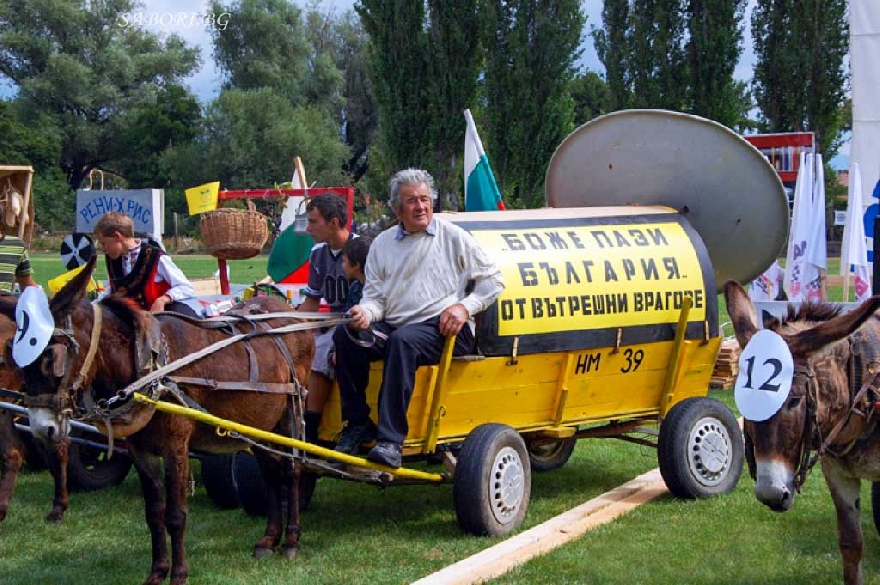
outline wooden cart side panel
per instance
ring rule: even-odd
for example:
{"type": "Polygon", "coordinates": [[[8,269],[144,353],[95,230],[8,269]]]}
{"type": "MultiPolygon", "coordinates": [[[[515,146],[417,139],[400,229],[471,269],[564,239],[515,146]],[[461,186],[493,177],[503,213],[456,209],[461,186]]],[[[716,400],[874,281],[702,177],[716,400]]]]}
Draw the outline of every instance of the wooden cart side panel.
{"type": "MultiPolygon", "coordinates": [[[[659,414],[665,373],[671,356],[673,342],[669,341],[620,348],[616,353],[610,348],[576,352],[567,377],[560,372],[567,362],[568,352],[521,356],[513,366],[508,358],[497,357],[476,361],[453,361],[448,377],[448,395],[443,405],[438,444],[461,439],[478,425],[491,422],[503,423],[521,430],[534,431],[554,426],[556,403],[560,383],[567,379],[568,393],[560,424],[571,425],[659,414]]],[[[684,347],[684,364],[675,383],[674,401],[706,394],[720,343],[720,337],[707,342],[686,341],[684,347]]],[[[419,369],[408,415],[410,432],[406,442],[408,453],[417,453],[428,432],[425,425],[430,407],[429,382],[436,365],[419,369]]],[[[332,439],[341,430],[339,390],[334,386],[322,420],[321,438],[332,439]]],[[[367,395],[374,421],[382,367],[381,361],[372,365],[367,395]]]]}

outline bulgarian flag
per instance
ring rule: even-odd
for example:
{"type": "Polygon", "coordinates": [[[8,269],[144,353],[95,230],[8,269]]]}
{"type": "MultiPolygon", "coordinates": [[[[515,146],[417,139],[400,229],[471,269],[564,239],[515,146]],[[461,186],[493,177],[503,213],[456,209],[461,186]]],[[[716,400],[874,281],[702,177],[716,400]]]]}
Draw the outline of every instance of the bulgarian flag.
{"type": "Polygon", "coordinates": [[[465,201],[465,211],[483,211],[506,210],[501,195],[479,136],[470,109],[465,109],[464,114],[466,121],[466,129],[464,163],[465,201]]]}

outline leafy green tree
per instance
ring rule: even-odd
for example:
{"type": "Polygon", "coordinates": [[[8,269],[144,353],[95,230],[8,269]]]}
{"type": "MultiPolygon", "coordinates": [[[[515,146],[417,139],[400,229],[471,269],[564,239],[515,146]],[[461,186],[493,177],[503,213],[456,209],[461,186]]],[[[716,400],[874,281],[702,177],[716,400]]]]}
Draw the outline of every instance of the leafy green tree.
{"type": "Polygon", "coordinates": [[[392,0],[361,0],[354,7],[369,38],[369,73],[379,117],[379,141],[389,167],[386,172],[407,166],[428,166],[430,146],[425,113],[429,110],[431,82],[428,72],[427,36],[424,31],[426,14],[424,1],[396,2],[392,0]]]}
{"type": "Polygon", "coordinates": [[[0,101],[0,134],[3,138],[0,142],[0,163],[4,164],[33,166],[35,172],[32,187],[36,213],[35,221],[44,229],[57,230],[72,229],[74,224],[75,194],[65,180],[65,176],[57,164],[61,148],[60,136],[51,127],[47,130],[37,125],[21,122],[17,101],[0,101]]]}
{"type": "Polygon", "coordinates": [[[687,104],[689,111],[732,127],[742,126],[742,96],[738,93],[733,74],[742,51],[743,30],[741,23],[744,17],[747,0],[689,0],[686,9],[689,35],[686,45],[689,79],[687,104]]]}
{"type": "Polygon", "coordinates": [[[305,103],[304,90],[308,74],[310,51],[302,11],[296,6],[284,0],[237,0],[229,4],[214,1],[212,8],[213,12],[230,14],[225,31],[215,27],[211,29],[214,59],[224,76],[223,89],[256,90],[268,87],[297,104],[305,103]]]}
{"type": "Polygon", "coordinates": [[[323,12],[313,9],[307,13],[308,29],[313,32],[309,35],[317,64],[316,101],[326,98],[342,130],[343,138],[352,152],[345,166],[355,184],[368,171],[370,148],[376,138],[378,116],[368,72],[368,50],[369,39],[354,11],[347,11],[337,17],[332,11],[323,12]]]}
{"type": "Polygon", "coordinates": [[[159,89],[170,84],[179,84],[198,64],[198,53],[173,34],[163,41],[133,25],[128,18],[138,5],[131,0],[107,0],[85,3],[75,0],[6,0],[0,4],[0,74],[15,86],[23,122],[57,137],[61,146],[58,162],[71,188],[76,190],[91,170],[121,158],[128,147],[124,138],[131,112],[154,102],[159,89]]]}
{"type": "Polygon", "coordinates": [[[189,187],[211,181],[220,181],[224,188],[237,189],[270,187],[291,178],[293,153],[308,153],[307,178],[321,185],[336,185],[349,183],[343,167],[349,151],[340,139],[334,119],[325,111],[313,106],[297,106],[270,88],[251,91],[226,90],[206,108],[205,118],[197,139],[180,147],[172,147],[162,156],[162,163],[167,168],[172,184],[189,187]]]}
{"type": "Polygon", "coordinates": [[[687,65],[684,46],[685,20],[681,0],[633,0],[630,12],[629,28],[632,32],[629,41],[630,52],[629,75],[632,80],[633,100],[630,106],[638,108],[659,108],[682,111],[686,107],[687,65]]]}
{"type": "Polygon", "coordinates": [[[381,148],[389,165],[388,172],[409,166],[421,166],[430,170],[436,180],[441,199],[440,208],[457,207],[457,195],[461,190],[461,154],[464,137],[463,111],[475,101],[479,68],[479,41],[481,26],[476,0],[429,0],[425,2],[405,2],[390,0],[361,0],[355,7],[370,38],[369,56],[371,81],[378,110],[381,148]]]}
{"type": "Polygon", "coordinates": [[[115,161],[108,162],[105,167],[125,177],[129,188],[150,188],[171,187],[171,182],[166,170],[161,163],[161,155],[168,148],[174,145],[187,144],[196,138],[201,118],[201,109],[197,100],[185,89],[173,83],[158,90],[155,103],[145,103],[134,109],[129,116],[130,122],[124,132],[123,138],[128,147],[125,153],[115,161]]]}
{"type": "Polygon", "coordinates": [[[577,0],[491,0],[489,4],[487,54],[485,79],[487,128],[492,148],[491,161],[506,201],[515,206],[536,207],[544,204],[543,182],[547,165],[557,146],[574,127],[574,103],[570,94],[570,85],[575,73],[574,63],[579,55],[580,38],[585,19],[577,0]]]}
{"type": "Polygon", "coordinates": [[[627,31],[629,22],[630,0],[604,0],[602,15],[603,28],[592,28],[592,34],[599,59],[604,64],[611,103],[611,110],[616,110],[628,108],[632,98],[629,68],[629,57],[630,51],[627,31]]]}
{"type": "Polygon", "coordinates": [[[756,101],[761,114],[761,129],[768,132],[815,131],[819,148],[828,160],[837,152],[841,139],[841,133],[847,122],[844,115],[846,82],[845,61],[849,46],[846,0],[758,0],[752,15],[752,31],[757,59],[753,84],[756,101]]]}
{"type": "Polygon", "coordinates": [[[612,111],[612,97],[610,87],[597,72],[588,71],[577,76],[572,80],[570,92],[575,105],[575,117],[574,122],[575,126],[579,126],[599,116],[612,111]]]}

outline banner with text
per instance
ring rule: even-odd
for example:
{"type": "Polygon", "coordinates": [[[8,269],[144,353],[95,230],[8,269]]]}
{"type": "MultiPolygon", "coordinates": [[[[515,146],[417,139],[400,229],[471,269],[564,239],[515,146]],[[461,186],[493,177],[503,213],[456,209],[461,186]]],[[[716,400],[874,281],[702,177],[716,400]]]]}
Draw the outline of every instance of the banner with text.
{"type": "Polygon", "coordinates": [[[704,321],[706,313],[706,291],[700,261],[688,235],[680,224],[673,223],[578,226],[559,228],[532,228],[472,231],[472,236],[498,261],[507,287],[498,300],[498,334],[504,336],[624,327],[677,322],[684,298],[689,297],[694,301],[689,321],[704,321]]]}

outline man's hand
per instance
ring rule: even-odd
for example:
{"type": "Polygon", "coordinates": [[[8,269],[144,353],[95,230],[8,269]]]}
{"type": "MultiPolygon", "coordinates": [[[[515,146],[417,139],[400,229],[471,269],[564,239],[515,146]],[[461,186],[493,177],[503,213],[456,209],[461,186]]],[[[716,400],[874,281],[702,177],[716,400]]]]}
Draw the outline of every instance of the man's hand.
{"type": "Polygon", "coordinates": [[[468,322],[469,314],[467,310],[461,303],[457,303],[446,308],[440,316],[439,327],[440,333],[447,337],[456,336],[464,325],[468,322]]]}
{"type": "Polygon", "coordinates": [[[150,307],[150,311],[154,313],[164,311],[166,305],[172,302],[171,298],[167,295],[162,295],[155,300],[150,307]]]}
{"type": "Polygon", "coordinates": [[[360,305],[355,305],[345,314],[353,319],[347,326],[355,330],[364,330],[368,328],[370,323],[367,314],[360,305]]]}

